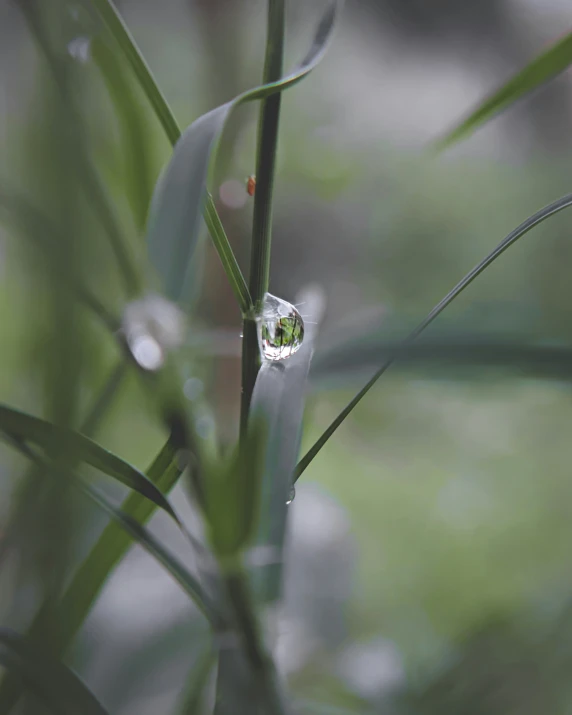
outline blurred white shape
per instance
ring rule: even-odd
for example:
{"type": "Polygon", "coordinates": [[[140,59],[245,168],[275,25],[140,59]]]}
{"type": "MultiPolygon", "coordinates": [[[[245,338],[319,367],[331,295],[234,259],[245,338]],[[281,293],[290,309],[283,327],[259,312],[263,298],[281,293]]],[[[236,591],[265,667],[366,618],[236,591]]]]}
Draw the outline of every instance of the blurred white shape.
{"type": "Polygon", "coordinates": [[[295,501],[289,506],[289,520],[284,572],[284,598],[279,609],[274,652],[279,670],[286,675],[303,669],[309,660],[321,651],[337,647],[346,637],[344,618],[345,605],[350,593],[354,566],[356,560],[353,540],[350,533],[350,522],[344,509],[321,488],[300,483],[295,501]]]}
{"type": "Polygon", "coordinates": [[[402,658],[396,646],[388,640],[381,638],[377,638],[367,643],[354,643],[343,649],[338,657],[338,672],[350,689],[366,699],[373,699],[390,690],[400,686],[404,681],[405,676],[402,658]]]}
{"type": "Polygon", "coordinates": [[[86,63],[90,57],[90,38],[83,36],[79,36],[74,38],[68,43],[67,48],[68,54],[74,59],[82,63],[86,63]]]}
{"type": "Polygon", "coordinates": [[[184,336],[184,316],[177,306],[159,295],[149,295],[141,299],[129,303],[125,309],[122,322],[122,330],[129,348],[135,360],[143,369],[151,371],[157,370],[164,364],[168,352],[178,347],[182,344],[184,336]]]}
{"type": "Polygon", "coordinates": [[[130,349],[135,360],[143,369],[151,371],[159,369],[164,364],[164,354],[158,342],[151,335],[141,335],[135,337],[130,344],[130,349]]]}
{"type": "Polygon", "coordinates": [[[246,190],[246,184],[234,179],[229,179],[222,183],[219,189],[219,197],[224,206],[231,209],[238,209],[244,207],[249,197],[246,190]]]}

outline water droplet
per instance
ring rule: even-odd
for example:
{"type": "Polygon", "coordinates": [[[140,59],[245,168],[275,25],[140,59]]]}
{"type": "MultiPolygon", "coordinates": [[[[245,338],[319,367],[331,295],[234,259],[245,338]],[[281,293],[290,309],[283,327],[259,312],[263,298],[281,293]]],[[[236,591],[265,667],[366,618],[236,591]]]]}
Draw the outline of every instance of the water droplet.
{"type": "Polygon", "coordinates": [[[67,46],[67,51],[72,58],[82,63],[86,63],[90,57],[90,38],[83,36],[79,36],[72,39],[67,46]]]}
{"type": "Polygon", "coordinates": [[[290,490],[286,504],[287,506],[291,504],[295,498],[296,494],[296,491],[294,486],[292,486],[290,490]]]}
{"type": "Polygon", "coordinates": [[[197,399],[201,395],[203,391],[203,384],[201,380],[197,378],[193,377],[186,380],[183,387],[183,392],[185,396],[188,400],[193,401],[197,399]]]}
{"type": "Polygon", "coordinates": [[[304,323],[300,314],[293,305],[266,292],[261,315],[257,318],[260,349],[264,358],[274,361],[284,360],[294,354],[301,347],[304,335],[304,323]]]}
{"type": "Polygon", "coordinates": [[[122,321],[122,331],[129,349],[135,360],[144,370],[155,371],[162,367],[165,362],[168,351],[181,345],[184,334],[184,327],[183,316],[176,306],[160,296],[151,295],[130,303],[126,306],[122,321]]]}

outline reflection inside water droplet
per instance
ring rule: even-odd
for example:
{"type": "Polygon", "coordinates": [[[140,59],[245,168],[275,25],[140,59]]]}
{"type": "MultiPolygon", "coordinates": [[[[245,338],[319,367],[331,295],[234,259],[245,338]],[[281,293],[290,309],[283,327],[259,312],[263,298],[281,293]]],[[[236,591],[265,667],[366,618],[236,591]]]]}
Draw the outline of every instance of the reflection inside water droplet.
{"type": "Polygon", "coordinates": [[[266,292],[262,312],[258,319],[258,334],[261,353],[265,359],[276,361],[283,360],[294,354],[301,347],[304,336],[304,325],[302,317],[293,305],[266,292]]]}
{"type": "Polygon", "coordinates": [[[70,56],[82,63],[86,63],[90,57],[90,38],[83,36],[78,36],[70,41],[67,46],[67,50],[70,56]]]}
{"type": "Polygon", "coordinates": [[[290,505],[293,501],[294,500],[296,495],[296,491],[294,486],[292,486],[288,496],[288,498],[286,502],[286,505],[290,505]]]}

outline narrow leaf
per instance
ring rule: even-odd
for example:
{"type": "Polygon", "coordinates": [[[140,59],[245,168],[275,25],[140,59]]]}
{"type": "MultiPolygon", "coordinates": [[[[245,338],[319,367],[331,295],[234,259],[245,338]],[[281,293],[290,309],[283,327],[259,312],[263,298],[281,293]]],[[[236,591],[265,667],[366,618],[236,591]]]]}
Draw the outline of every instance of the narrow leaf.
{"type": "MultiPolygon", "coordinates": [[[[254,583],[258,597],[265,601],[277,600],[280,596],[283,552],[288,506],[292,498],[294,471],[299,453],[307,382],[316,331],[316,324],[307,323],[303,345],[297,353],[287,359],[283,364],[266,361],[261,367],[254,387],[250,420],[251,429],[262,423],[267,426],[266,462],[262,485],[259,524],[253,555],[254,583]],[[260,557],[260,565],[256,567],[257,553],[260,557]]],[[[323,306],[321,294],[309,290],[299,297],[309,314],[316,322],[320,319],[323,306]]]]}
{"type": "MultiPolygon", "coordinates": [[[[548,205],[531,216],[510,233],[449,292],[430,312],[426,317],[412,332],[405,341],[408,343],[415,340],[440,314],[457,296],[461,293],[492,263],[514,243],[534,227],[556,213],[572,205],[572,194],[569,194],[548,205]]],[[[377,381],[392,364],[392,360],[385,361],[372,377],[333,421],[300,461],[295,469],[295,479],[298,479],[333,434],[377,381]]]]}
{"type": "Polygon", "coordinates": [[[27,688],[46,704],[51,711],[63,715],[106,715],[106,711],[79,678],[65,665],[38,651],[32,643],[11,629],[0,627],[0,663],[5,667],[19,676],[24,682],[27,688]]]}
{"type": "Polygon", "coordinates": [[[169,141],[173,144],[177,141],[180,135],[180,130],[176,120],[164,96],[161,92],[150,70],[125,23],[110,0],[91,0],[91,4],[96,10],[100,18],[121,49],[139,82],[164,129],[169,141]]]}
{"type": "Polygon", "coordinates": [[[83,435],[64,429],[38,418],[0,404],[0,430],[15,438],[33,443],[49,453],[56,443],[64,446],[69,457],[86,463],[141,494],[165,511],[178,522],[178,518],[167,500],[152,482],[141,472],[131,465],[83,435]]]}
{"type": "Polygon", "coordinates": [[[485,101],[467,118],[443,138],[437,142],[436,149],[441,150],[464,138],[473,131],[525,95],[539,87],[567,69],[572,63],[572,33],[565,36],[536,58],[485,101]]]}

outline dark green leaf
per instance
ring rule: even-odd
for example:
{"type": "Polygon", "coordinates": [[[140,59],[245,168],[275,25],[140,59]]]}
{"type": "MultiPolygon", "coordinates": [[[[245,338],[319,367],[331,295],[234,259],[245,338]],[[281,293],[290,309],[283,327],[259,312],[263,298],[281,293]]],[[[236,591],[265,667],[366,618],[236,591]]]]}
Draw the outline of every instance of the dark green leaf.
{"type": "MultiPolygon", "coordinates": [[[[214,613],[210,607],[197,580],[179,560],[148,530],[131,515],[114,507],[85,480],[70,473],[71,483],[75,486],[111,518],[166,569],[192,599],[202,613],[208,618],[214,618],[214,613]]],[[[11,442],[13,446],[38,464],[46,467],[48,462],[15,437],[11,442]]],[[[67,592],[64,601],[72,611],[78,606],[67,592]]],[[[160,461],[166,456],[162,450],[160,461]]]]}
{"type": "Polygon", "coordinates": [[[178,522],[177,516],[164,496],[144,474],[131,465],[83,435],[56,426],[50,423],[0,404],[0,430],[15,438],[33,443],[49,453],[56,446],[66,449],[66,454],[70,459],[85,462],[141,494],[168,513],[178,522]]]}
{"type": "MultiPolygon", "coordinates": [[[[548,205],[531,216],[504,238],[491,253],[490,253],[469,272],[430,312],[426,317],[411,333],[406,340],[407,343],[414,341],[441,313],[444,309],[478,277],[481,273],[514,243],[534,227],[554,214],[572,205],[572,194],[569,194],[548,205]]],[[[392,364],[392,360],[388,360],[382,364],[372,377],[333,421],[312,447],[308,451],[296,466],[295,479],[297,480],[337,429],[378,380],[392,364]]]]}
{"type": "MultiPolygon", "coordinates": [[[[302,63],[292,72],[279,81],[258,87],[241,94],[233,100],[212,110],[199,118],[183,133],[176,145],[170,162],[157,184],[152,203],[147,234],[151,258],[162,279],[166,294],[176,302],[184,298],[191,256],[197,240],[205,196],[208,204],[210,197],[206,195],[206,186],[209,168],[216,157],[216,147],[222,131],[232,110],[244,102],[263,99],[273,93],[282,91],[302,80],[318,63],[324,54],[327,43],[331,36],[340,2],[331,2],[328,7],[316,32],[312,46],[302,63]]],[[[229,277],[238,299],[243,301],[248,291],[237,264],[236,268],[229,277]]],[[[233,255],[229,245],[224,254],[223,262],[233,255]]],[[[241,302],[241,310],[246,314],[252,307],[241,302]]]]}
{"type": "Polygon", "coordinates": [[[466,119],[436,144],[438,149],[443,149],[458,141],[466,136],[526,94],[536,89],[569,67],[572,62],[572,33],[565,36],[546,51],[540,55],[486,100],[466,119]]]}
{"type": "Polygon", "coordinates": [[[14,672],[23,680],[27,688],[46,704],[52,712],[65,715],[106,715],[106,711],[78,677],[71,670],[61,663],[40,652],[22,636],[7,628],[0,628],[0,663],[9,670],[14,672]]]}
{"type": "Polygon", "coordinates": [[[164,567],[191,598],[195,604],[209,620],[214,621],[214,614],[204,595],[201,587],[198,581],[178,559],[148,530],[130,516],[109,504],[105,498],[99,494],[89,485],[84,482],[82,488],[87,495],[118,524],[159,563],[164,567]]]}
{"type": "Polygon", "coordinates": [[[475,371],[458,373],[450,370],[452,366],[501,369],[506,373],[518,376],[529,375],[539,378],[570,379],[572,375],[572,346],[501,341],[485,336],[462,336],[455,335],[420,340],[414,343],[395,342],[384,340],[382,336],[365,338],[352,347],[346,346],[321,355],[317,354],[313,365],[312,379],[331,380],[346,372],[370,370],[381,360],[398,363],[397,367],[421,369],[447,366],[446,377],[473,376],[475,371]]]}

